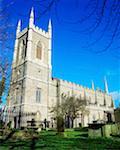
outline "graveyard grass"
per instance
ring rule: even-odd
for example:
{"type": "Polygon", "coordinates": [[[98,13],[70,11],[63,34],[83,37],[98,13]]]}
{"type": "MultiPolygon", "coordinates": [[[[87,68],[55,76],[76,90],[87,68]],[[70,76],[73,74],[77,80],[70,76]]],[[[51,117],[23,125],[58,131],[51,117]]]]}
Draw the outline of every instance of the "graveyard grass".
{"type": "Polygon", "coordinates": [[[92,139],[88,138],[87,132],[75,131],[65,131],[64,134],[58,134],[54,131],[42,131],[36,136],[38,137],[33,136],[32,138],[25,139],[19,140],[21,139],[15,139],[9,138],[6,140],[1,141],[0,146],[0,150],[6,150],[10,149],[15,150],[27,150],[31,149],[32,150],[37,150],[41,149],[46,150],[80,150],[84,149],[91,150],[103,150],[107,149],[114,150],[119,150],[120,148],[120,138],[108,138],[110,139],[104,138],[100,138],[92,139]]]}

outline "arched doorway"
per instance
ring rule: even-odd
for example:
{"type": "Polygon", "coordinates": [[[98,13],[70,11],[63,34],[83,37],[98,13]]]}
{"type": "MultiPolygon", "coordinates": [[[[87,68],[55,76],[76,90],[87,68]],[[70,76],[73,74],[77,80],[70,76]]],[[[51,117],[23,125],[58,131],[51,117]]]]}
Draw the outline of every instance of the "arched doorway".
{"type": "Polygon", "coordinates": [[[40,111],[37,111],[35,117],[36,126],[40,126],[41,122],[41,115],[40,111]]]}

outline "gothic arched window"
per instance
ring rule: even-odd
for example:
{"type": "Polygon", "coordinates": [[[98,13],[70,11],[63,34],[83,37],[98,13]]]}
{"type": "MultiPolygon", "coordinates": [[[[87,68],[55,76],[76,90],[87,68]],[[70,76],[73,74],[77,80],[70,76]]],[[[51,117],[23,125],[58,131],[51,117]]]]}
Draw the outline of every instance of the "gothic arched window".
{"type": "Polygon", "coordinates": [[[40,41],[39,41],[37,45],[36,52],[36,58],[41,59],[42,57],[42,45],[40,41]]]}

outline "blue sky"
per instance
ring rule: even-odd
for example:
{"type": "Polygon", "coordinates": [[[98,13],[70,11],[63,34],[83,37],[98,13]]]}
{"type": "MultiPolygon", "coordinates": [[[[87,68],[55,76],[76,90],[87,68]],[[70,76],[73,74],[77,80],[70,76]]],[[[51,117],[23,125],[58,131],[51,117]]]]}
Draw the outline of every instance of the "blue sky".
{"type": "MultiPolygon", "coordinates": [[[[5,9],[4,13],[8,14],[8,22],[14,27],[11,27],[11,31],[13,34],[12,39],[8,43],[11,50],[6,50],[7,53],[3,55],[9,57],[9,62],[13,61],[12,60],[13,50],[15,35],[16,26],[18,19],[22,19],[22,28],[27,27],[29,18],[29,15],[31,7],[34,7],[35,11],[35,24],[43,29],[47,30],[48,20],[51,17],[53,28],[52,53],[53,76],[59,78],[72,81],[73,82],[78,83],[84,86],[91,87],[91,80],[93,80],[96,88],[98,87],[104,90],[104,76],[106,76],[108,83],[109,92],[112,93],[115,101],[117,107],[120,100],[120,57],[118,58],[119,53],[120,49],[116,49],[119,45],[120,41],[119,38],[115,38],[111,46],[106,49],[105,52],[101,52],[108,46],[111,38],[112,31],[115,27],[113,23],[109,28],[105,28],[106,24],[106,18],[109,17],[106,10],[105,16],[102,20],[101,24],[97,27],[96,31],[94,26],[96,21],[94,13],[91,17],[84,20],[84,18],[88,16],[93,10],[92,0],[87,7],[88,0],[83,1],[81,0],[61,0],[57,1],[47,0],[41,1],[43,0],[37,0],[25,1],[21,0],[16,1],[10,0],[4,0],[4,3],[2,3],[2,7],[8,9],[5,9]]],[[[109,9],[110,4],[106,7],[109,9]]],[[[110,0],[111,4],[113,2],[110,0]]]]}

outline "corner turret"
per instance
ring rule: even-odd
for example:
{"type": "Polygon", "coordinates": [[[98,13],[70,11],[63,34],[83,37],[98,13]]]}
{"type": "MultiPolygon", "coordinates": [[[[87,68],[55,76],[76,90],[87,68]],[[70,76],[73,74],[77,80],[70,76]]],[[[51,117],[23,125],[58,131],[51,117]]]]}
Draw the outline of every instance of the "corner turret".
{"type": "Polygon", "coordinates": [[[94,83],[92,79],[92,90],[95,90],[94,83]]]}
{"type": "Polygon", "coordinates": [[[49,19],[48,28],[48,30],[49,38],[53,37],[52,36],[52,26],[51,19],[49,19]]]}
{"type": "Polygon", "coordinates": [[[104,78],[104,89],[105,93],[109,94],[107,93],[109,93],[108,88],[108,86],[106,76],[104,78]]]}
{"type": "Polygon", "coordinates": [[[21,20],[19,20],[18,23],[16,31],[16,37],[21,31],[21,20]]]}

